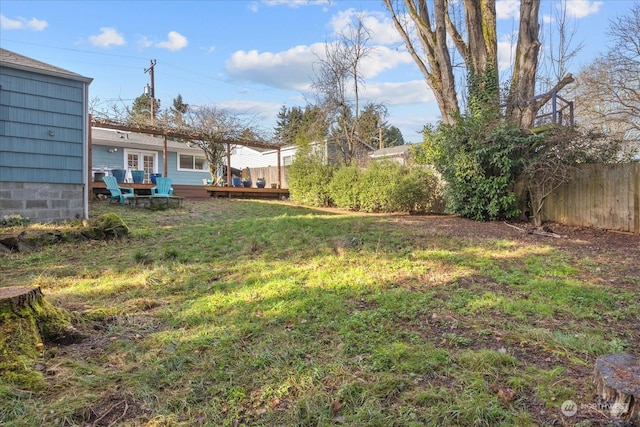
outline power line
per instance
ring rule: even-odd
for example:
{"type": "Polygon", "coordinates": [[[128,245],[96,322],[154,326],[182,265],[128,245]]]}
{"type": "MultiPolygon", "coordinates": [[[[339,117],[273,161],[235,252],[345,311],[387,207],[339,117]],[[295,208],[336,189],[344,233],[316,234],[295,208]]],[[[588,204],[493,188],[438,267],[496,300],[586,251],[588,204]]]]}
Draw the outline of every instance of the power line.
{"type": "Polygon", "coordinates": [[[147,58],[128,55],[122,55],[100,52],[61,47],[29,42],[20,41],[11,39],[3,38],[3,41],[7,41],[15,43],[48,48],[53,49],[62,50],[80,53],[85,54],[89,54],[105,56],[112,57],[116,57],[134,59],[145,59],[147,58]]]}

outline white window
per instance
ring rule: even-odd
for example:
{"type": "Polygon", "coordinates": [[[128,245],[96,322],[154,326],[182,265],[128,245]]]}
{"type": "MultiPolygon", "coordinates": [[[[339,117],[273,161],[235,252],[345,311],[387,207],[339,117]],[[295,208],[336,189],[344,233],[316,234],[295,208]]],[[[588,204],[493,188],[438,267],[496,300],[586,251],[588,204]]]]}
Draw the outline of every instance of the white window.
{"type": "Polygon", "coordinates": [[[178,169],[179,170],[205,171],[208,170],[208,164],[206,160],[203,156],[198,156],[183,154],[179,154],[178,169]]]}
{"type": "Polygon", "coordinates": [[[293,156],[292,155],[290,156],[283,156],[282,160],[283,164],[283,166],[289,166],[291,165],[293,160],[293,156]]]}

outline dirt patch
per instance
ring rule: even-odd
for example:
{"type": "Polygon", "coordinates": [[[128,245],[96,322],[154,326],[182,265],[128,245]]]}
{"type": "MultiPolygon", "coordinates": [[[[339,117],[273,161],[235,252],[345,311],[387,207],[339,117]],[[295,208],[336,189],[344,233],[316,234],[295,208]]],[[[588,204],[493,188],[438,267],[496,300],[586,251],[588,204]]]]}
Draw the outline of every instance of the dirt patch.
{"type": "Polygon", "coordinates": [[[104,426],[113,426],[126,420],[139,418],[145,414],[144,404],[138,402],[129,394],[106,393],[92,406],[81,410],[77,412],[75,418],[82,422],[83,424],[97,427],[104,426]]]}

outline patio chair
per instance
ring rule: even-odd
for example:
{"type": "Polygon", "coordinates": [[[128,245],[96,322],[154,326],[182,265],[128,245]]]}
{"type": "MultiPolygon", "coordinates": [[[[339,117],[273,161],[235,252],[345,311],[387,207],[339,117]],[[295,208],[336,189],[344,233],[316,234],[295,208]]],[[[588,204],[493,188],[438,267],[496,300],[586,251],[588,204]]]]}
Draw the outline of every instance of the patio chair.
{"type": "Polygon", "coordinates": [[[118,185],[116,177],[112,176],[105,176],[103,180],[107,188],[111,194],[110,203],[115,200],[119,200],[122,205],[125,205],[125,201],[127,198],[131,198],[135,197],[134,190],[133,188],[123,188],[118,185]]]}
{"type": "Polygon", "coordinates": [[[172,181],[171,178],[165,177],[157,177],[155,186],[151,188],[151,197],[168,197],[173,196],[174,191],[171,185],[172,181]]]}

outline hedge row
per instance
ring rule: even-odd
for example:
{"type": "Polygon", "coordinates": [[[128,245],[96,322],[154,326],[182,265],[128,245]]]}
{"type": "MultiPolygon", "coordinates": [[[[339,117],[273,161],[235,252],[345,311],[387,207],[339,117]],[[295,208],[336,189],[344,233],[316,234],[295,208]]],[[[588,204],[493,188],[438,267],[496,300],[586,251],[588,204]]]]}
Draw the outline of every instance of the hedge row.
{"type": "Polygon", "coordinates": [[[443,212],[442,184],[434,171],[426,166],[404,166],[392,161],[372,161],[366,169],[354,166],[343,166],[337,167],[324,165],[321,159],[312,156],[296,158],[289,171],[289,188],[292,201],[311,206],[334,206],[344,209],[368,212],[410,212],[414,213],[443,212]]]}

